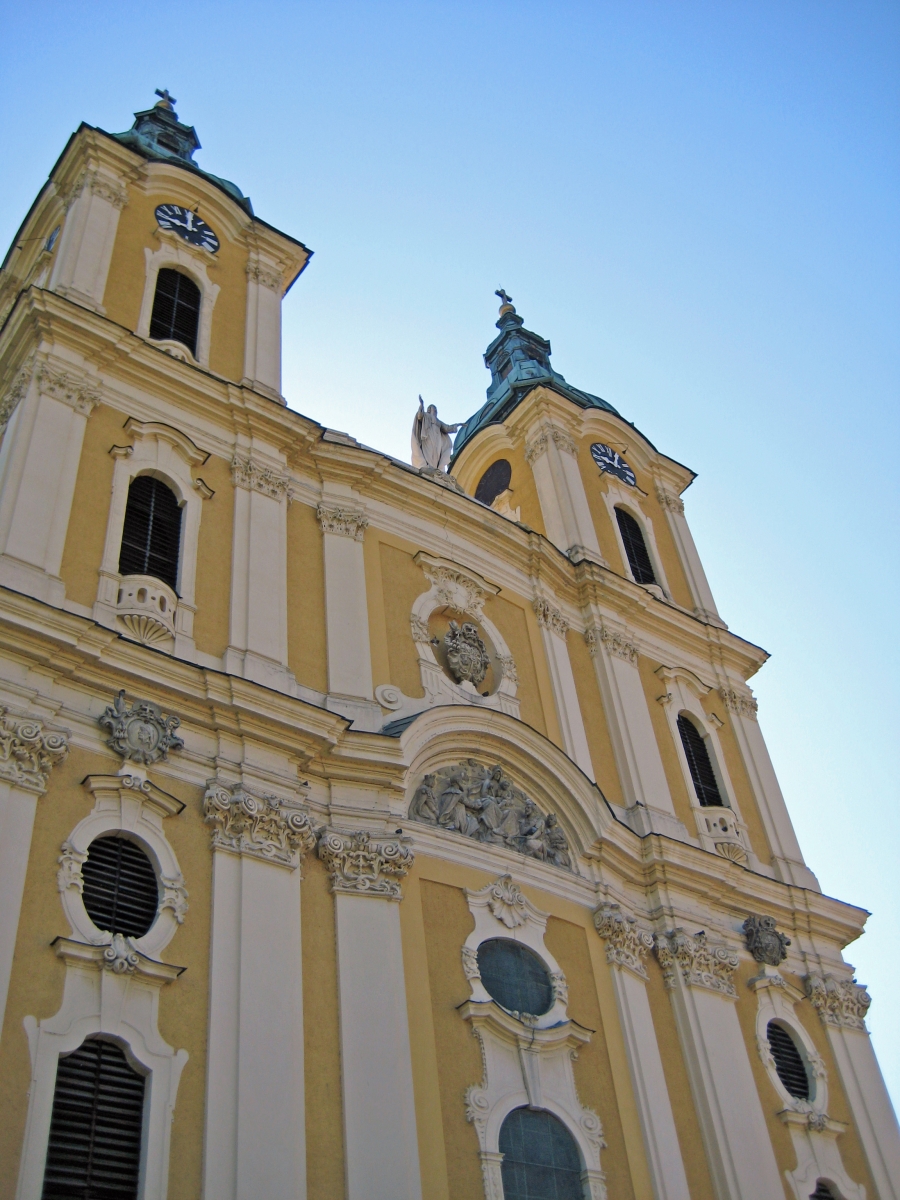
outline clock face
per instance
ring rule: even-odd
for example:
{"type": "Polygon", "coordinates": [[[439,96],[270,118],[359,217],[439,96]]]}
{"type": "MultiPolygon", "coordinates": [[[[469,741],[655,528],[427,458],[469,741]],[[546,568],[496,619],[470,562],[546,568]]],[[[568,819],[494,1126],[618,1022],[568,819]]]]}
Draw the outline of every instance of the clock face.
{"type": "Polygon", "coordinates": [[[172,231],[191,244],[213,253],[217,252],[220,244],[216,234],[200,217],[190,210],[175,204],[164,204],[156,207],[155,214],[160,228],[172,231]]]}
{"type": "Polygon", "coordinates": [[[632,469],[627,463],[614,449],[607,445],[599,443],[591,444],[591,454],[601,471],[612,474],[629,486],[636,487],[636,478],[632,469]]]}

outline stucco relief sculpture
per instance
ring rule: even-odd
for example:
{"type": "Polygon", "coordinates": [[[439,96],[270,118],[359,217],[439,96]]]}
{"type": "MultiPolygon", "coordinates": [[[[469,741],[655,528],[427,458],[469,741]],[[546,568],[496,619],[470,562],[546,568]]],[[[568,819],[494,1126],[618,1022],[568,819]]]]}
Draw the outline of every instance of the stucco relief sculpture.
{"type": "Polygon", "coordinates": [[[606,955],[608,964],[627,967],[642,978],[647,978],[644,960],[648,952],[653,946],[653,938],[651,934],[640,927],[635,919],[623,913],[619,905],[614,903],[604,903],[594,913],[594,924],[600,936],[606,940],[606,955]]]}
{"type": "Polygon", "coordinates": [[[445,471],[449,463],[452,452],[452,442],[449,435],[456,432],[460,428],[458,424],[446,425],[438,418],[436,405],[430,405],[425,409],[423,398],[419,395],[419,409],[414,419],[411,440],[411,458],[412,466],[420,470],[445,471]]]}
{"type": "Polygon", "coordinates": [[[303,806],[291,804],[276,796],[267,794],[253,795],[239,783],[228,787],[213,784],[204,797],[204,812],[206,821],[214,825],[213,847],[247,855],[292,868],[298,865],[300,856],[314,848],[316,839],[308,812],[303,806]]]}
{"type": "Polygon", "coordinates": [[[400,900],[402,896],[402,880],[414,863],[414,853],[403,839],[378,840],[365,831],[346,833],[324,827],[319,832],[318,855],[331,873],[332,889],[335,893],[361,894],[383,899],[400,900]]]}
{"type": "Polygon", "coordinates": [[[732,978],[739,964],[738,956],[725,946],[708,943],[706,932],[702,931],[690,936],[682,929],[655,936],[656,954],[662,968],[667,988],[675,987],[679,973],[687,986],[708,988],[734,999],[738,996],[732,978]]]}
{"type": "Polygon", "coordinates": [[[4,706],[0,706],[0,779],[38,793],[45,791],[52,767],[65,759],[68,753],[68,741],[65,733],[46,730],[41,722],[32,718],[15,716],[4,706]]]}
{"type": "Polygon", "coordinates": [[[872,1001],[866,989],[853,979],[839,979],[830,974],[809,974],[805,980],[807,996],[818,1012],[823,1023],[830,1026],[866,1030],[864,1019],[872,1001]]]}
{"type": "Polygon", "coordinates": [[[480,842],[502,846],[561,867],[571,869],[571,858],[567,840],[554,813],[544,814],[526,794],[518,788],[500,766],[488,767],[470,759],[425,776],[414,795],[408,812],[411,819],[456,832],[480,842]]]}
{"type": "Polygon", "coordinates": [[[787,948],[791,943],[791,939],[777,931],[775,919],[770,916],[762,916],[751,914],[744,922],[742,927],[744,932],[747,946],[755,961],[777,967],[787,956],[787,948]]]}
{"type": "Polygon", "coordinates": [[[455,621],[451,621],[443,640],[443,646],[446,653],[449,669],[458,683],[468,682],[477,687],[483,682],[490,664],[490,660],[485,643],[478,633],[477,627],[469,622],[464,622],[461,626],[455,621]]]}
{"type": "Polygon", "coordinates": [[[173,732],[180,726],[180,719],[172,715],[164,716],[159,705],[147,700],[135,700],[129,709],[125,703],[125,689],[118,693],[113,705],[107,707],[99,719],[100,726],[110,732],[107,745],[126,760],[147,766],[167,757],[170,750],[181,750],[185,742],[173,732]]]}

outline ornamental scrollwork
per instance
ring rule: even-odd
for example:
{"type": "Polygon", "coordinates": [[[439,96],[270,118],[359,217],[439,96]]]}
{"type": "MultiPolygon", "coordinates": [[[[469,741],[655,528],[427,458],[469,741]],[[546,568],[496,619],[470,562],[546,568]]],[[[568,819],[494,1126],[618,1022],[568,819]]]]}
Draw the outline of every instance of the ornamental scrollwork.
{"type": "Polygon", "coordinates": [[[297,867],[301,855],[313,849],[316,841],[314,829],[306,808],[270,794],[253,794],[237,783],[229,787],[213,782],[204,796],[204,819],[214,826],[212,842],[214,848],[253,857],[290,868],[297,867]]]}
{"type": "Polygon", "coordinates": [[[185,915],[189,907],[188,902],[188,892],[185,886],[182,876],[169,876],[161,875],[160,881],[163,887],[163,894],[159,904],[159,913],[166,909],[171,910],[178,924],[183,924],[185,915]]]}
{"type": "Polygon", "coordinates": [[[709,943],[705,932],[701,931],[694,935],[687,934],[682,928],[654,937],[657,957],[663,970],[665,983],[668,988],[675,988],[679,973],[687,986],[703,987],[734,999],[738,995],[732,980],[739,963],[738,956],[724,946],[719,946],[709,943]]]}
{"type": "Polygon", "coordinates": [[[451,620],[446,634],[443,639],[443,647],[446,654],[449,670],[457,683],[468,682],[477,687],[483,682],[490,664],[490,658],[484,641],[480,636],[477,628],[473,623],[465,622],[460,626],[457,622],[451,620]]]}
{"type": "Polygon", "coordinates": [[[606,955],[608,964],[626,967],[646,980],[647,974],[644,959],[653,946],[653,938],[650,933],[640,928],[636,920],[623,913],[619,905],[614,903],[604,903],[594,913],[594,923],[599,935],[606,940],[606,955]]]}
{"type": "Polygon", "coordinates": [[[719,695],[728,711],[753,720],[757,720],[758,704],[752,694],[737,691],[733,688],[723,686],[718,689],[719,695]]]}
{"type": "Polygon", "coordinates": [[[34,792],[42,793],[46,788],[50,773],[53,767],[64,760],[68,753],[68,736],[63,732],[46,730],[42,722],[33,718],[15,715],[5,706],[0,706],[0,779],[34,792]]]}
{"type": "Polygon", "coordinates": [[[89,415],[101,401],[100,393],[81,378],[66,371],[55,370],[45,363],[38,368],[36,375],[42,393],[68,406],[83,415],[89,415]]]}
{"type": "Polygon", "coordinates": [[[246,272],[248,279],[281,295],[283,290],[283,274],[275,267],[270,267],[257,263],[247,264],[246,272]]]}
{"type": "Polygon", "coordinates": [[[363,542],[365,530],[368,526],[368,519],[364,513],[356,510],[335,507],[320,503],[317,508],[317,517],[323,533],[349,537],[358,542],[363,542]]]}
{"type": "Polygon", "coordinates": [[[261,464],[249,458],[235,456],[232,462],[232,481],[235,486],[246,490],[255,491],[274,499],[281,500],[286,497],[290,498],[290,480],[288,475],[279,472],[267,465],[261,464]]]}
{"type": "Polygon", "coordinates": [[[27,393],[34,373],[34,355],[32,354],[15,376],[12,383],[0,401],[0,429],[5,427],[19,403],[27,393]]]}
{"type": "Polygon", "coordinates": [[[823,1023],[829,1026],[865,1030],[865,1016],[872,1002],[867,990],[853,979],[839,979],[830,974],[809,974],[805,980],[807,996],[817,1011],[823,1023]]]}
{"type": "Polygon", "coordinates": [[[319,833],[318,854],[331,874],[332,890],[336,893],[345,893],[397,900],[402,898],[401,882],[413,864],[415,855],[404,839],[397,838],[384,840],[373,838],[366,830],[346,834],[326,827],[319,833]]]}
{"type": "Polygon", "coordinates": [[[443,564],[423,560],[421,566],[424,574],[431,584],[438,604],[472,615],[478,619],[482,618],[485,599],[484,589],[470,575],[443,564]]]}
{"type": "Polygon", "coordinates": [[[519,682],[517,670],[515,662],[512,656],[506,655],[498,656],[497,662],[503,678],[508,680],[512,685],[517,686],[519,682]]]}
{"type": "Polygon", "coordinates": [[[658,501],[663,509],[678,514],[684,514],[684,504],[680,497],[657,482],[655,489],[658,501]]]}
{"type": "MultiPolygon", "coordinates": [[[[602,647],[611,655],[619,658],[633,665],[637,664],[639,656],[639,647],[623,633],[600,625],[591,627],[585,632],[584,637],[592,656],[596,656],[602,647]]],[[[669,696],[659,698],[665,701],[669,696]]]]}
{"type": "Polygon", "coordinates": [[[61,846],[62,853],[57,860],[58,864],[57,881],[58,889],[62,894],[70,888],[75,888],[79,893],[83,893],[84,883],[82,871],[83,864],[87,859],[87,854],[76,850],[67,839],[61,846]]]}
{"type": "Polygon", "coordinates": [[[99,725],[110,732],[107,745],[126,760],[145,765],[150,765],[162,759],[167,759],[170,750],[177,751],[183,749],[184,741],[173,732],[180,726],[180,719],[174,715],[164,716],[158,704],[147,700],[135,700],[129,709],[125,704],[125,689],[118,693],[113,705],[107,707],[98,720],[99,725]]]}
{"type": "Polygon", "coordinates": [[[791,945],[791,940],[776,929],[776,922],[773,917],[751,914],[745,920],[742,927],[748,949],[755,961],[776,967],[787,958],[787,947],[791,945]]]}
{"type": "Polygon", "coordinates": [[[430,642],[431,634],[427,624],[419,617],[414,613],[410,619],[411,634],[414,641],[427,643],[430,642]]]}
{"type": "Polygon", "coordinates": [[[103,950],[102,967],[116,974],[133,974],[139,965],[140,957],[133,938],[124,935],[120,933],[113,933],[111,942],[103,950]]]}
{"type": "Polygon", "coordinates": [[[517,787],[500,765],[485,766],[472,758],[424,776],[410,803],[409,818],[460,834],[486,844],[498,845],[563,868],[571,869],[572,863],[567,839],[554,813],[544,814],[523,790],[517,787]]]}
{"type": "Polygon", "coordinates": [[[544,598],[538,597],[533,602],[533,607],[539,626],[550,630],[554,633],[564,638],[568,632],[569,624],[558,608],[554,606],[544,598]]]}

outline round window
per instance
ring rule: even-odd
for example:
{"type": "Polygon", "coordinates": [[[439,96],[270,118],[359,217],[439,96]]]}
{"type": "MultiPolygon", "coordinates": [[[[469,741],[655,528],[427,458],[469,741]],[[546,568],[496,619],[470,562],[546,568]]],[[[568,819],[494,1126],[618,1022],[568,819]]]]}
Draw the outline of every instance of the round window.
{"type": "Polygon", "coordinates": [[[159,889],[155,870],[146,853],[135,843],[122,836],[102,836],[91,843],[82,871],[84,881],[83,902],[90,918],[99,929],[139,938],[147,933],[155,921],[159,903],[159,889]]]}
{"type": "Polygon", "coordinates": [[[537,954],[519,943],[506,939],[497,938],[485,941],[478,947],[477,956],[480,975],[483,985],[494,1000],[508,1011],[539,1016],[549,1011],[553,1003],[553,991],[548,970],[537,954]]]}
{"type": "Polygon", "coordinates": [[[511,465],[506,459],[499,459],[489,466],[480,479],[475,492],[475,498],[486,505],[491,505],[498,495],[509,488],[511,477],[511,465]]]}

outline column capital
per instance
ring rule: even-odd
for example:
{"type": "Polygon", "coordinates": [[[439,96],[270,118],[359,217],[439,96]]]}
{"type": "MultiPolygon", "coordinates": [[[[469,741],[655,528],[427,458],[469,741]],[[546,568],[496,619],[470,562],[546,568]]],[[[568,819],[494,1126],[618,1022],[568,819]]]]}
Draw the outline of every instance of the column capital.
{"type": "Polygon", "coordinates": [[[545,598],[539,597],[533,600],[533,607],[539,626],[548,629],[564,639],[569,629],[569,624],[559,609],[554,606],[545,598]]]}
{"type": "Polygon", "coordinates": [[[252,491],[257,491],[276,500],[280,500],[286,497],[290,498],[290,480],[289,476],[251,458],[237,455],[232,460],[232,481],[234,486],[252,491]]]}
{"type": "Polygon", "coordinates": [[[670,989],[676,987],[679,974],[688,987],[702,987],[719,993],[731,999],[737,999],[737,992],[733,982],[733,976],[739,964],[738,956],[723,944],[718,945],[710,943],[704,930],[692,936],[680,927],[672,931],[655,935],[655,950],[664,974],[666,986],[670,989]]]}
{"type": "Polygon", "coordinates": [[[23,789],[41,794],[45,792],[52,767],[66,759],[68,752],[68,735],[65,731],[48,729],[40,719],[12,714],[6,706],[0,706],[0,779],[23,789]]]}
{"type": "Polygon", "coordinates": [[[718,690],[719,695],[728,711],[753,720],[757,720],[758,705],[750,690],[739,691],[732,687],[722,686],[718,690]]]}
{"type": "Polygon", "coordinates": [[[320,503],[317,508],[317,518],[322,529],[323,533],[349,537],[358,542],[363,542],[365,530],[368,526],[368,518],[364,513],[358,510],[320,503]]]}
{"type": "Polygon", "coordinates": [[[655,490],[657,499],[663,509],[678,514],[684,514],[684,504],[678,495],[671,491],[661,484],[657,482],[655,486],[655,490]]]}
{"type": "Polygon", "coordinates": [[[204,799],[204,820],[214,825],[212,848],[252,857],[292,869],[298,866],[304,854],[315,848],[316,838],[311,819],[305,806],[265,793],[253,794],[241,784],[224,785],[213,779],[209,784],[204,799]]]}
{"type": "Polygon", "coordinates": [[[829,973],[823,974],[811,973],[805,977],[806,993],[824,1025],[866,1031],[864,1019],[872,999],[865,988],[853,979],[839,979],[829,973]]]}
{"type": "Polygon", "coordinates": [[[611,629],[602,624],[596,624],[585,631],[584,637],[592,656],[596,655],[602,646],[610,654],[636,666],[639,655],[639,647],[629,638],[625,632],[611,629]]]}
{"type": "Polygon", "coordinates": [[[530,440],[526,446],[525,455],[527,460],[530,465],[548,449],[551,441],[562,451],[576,457],[578,452],[577,444],[565,430],[555,425],[549,425],[541,428],[535,437],[530,440]]]}
{"type": "Polygon", "coordinates": [[[401,881],[413,864],[414,855],[405,838],[381,839],[373,838],[367,831],[341,832],[327,827],[318,834],[318,855],[331,873],[333,892],[394,900],[402,899],[401,881]]]}
{"type": "Polygon", "coordinates": [[[640,928],[636,920],[623,913],[619,905],[614,903],[603,903],[594,912],[594,923],[599,935],[606,940],[606,955],[608,964],[627,968],[643,979],[648,978],[644,961],[649,950],[653,948],[653,938],[650,933],[640,928]]]}

